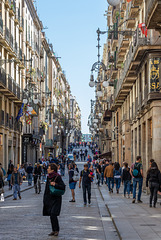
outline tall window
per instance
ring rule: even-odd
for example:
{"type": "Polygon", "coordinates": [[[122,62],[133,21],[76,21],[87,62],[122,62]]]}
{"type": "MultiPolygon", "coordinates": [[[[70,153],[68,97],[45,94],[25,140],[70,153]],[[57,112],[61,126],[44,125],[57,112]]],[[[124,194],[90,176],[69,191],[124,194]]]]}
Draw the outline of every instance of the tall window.
{"type": "Polygon", "coordinates": [[[148,75],[147,62],[145,65],[145,87],[147,85],[148,79],[148,75]]]}
{"type": "Polygon", "coordinates": [[[139,77],[139,91],[142,92],[142,74],[140,72],[139,77]]]}

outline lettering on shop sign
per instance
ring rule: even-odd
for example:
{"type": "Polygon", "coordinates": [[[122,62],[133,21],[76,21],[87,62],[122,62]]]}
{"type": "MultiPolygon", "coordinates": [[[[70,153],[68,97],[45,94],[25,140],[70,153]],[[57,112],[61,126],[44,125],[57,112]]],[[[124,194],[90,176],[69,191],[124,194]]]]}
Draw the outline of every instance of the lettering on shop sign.
{"type": "Polygon", "coordinates": [[[150,60],[150,91],[153,92],[159,91],[159,76],[160,78],[159,74],[160,76],[159,71],[159,67],[161,60],[160,58],[153,58],[151,59],[150,60]]]}

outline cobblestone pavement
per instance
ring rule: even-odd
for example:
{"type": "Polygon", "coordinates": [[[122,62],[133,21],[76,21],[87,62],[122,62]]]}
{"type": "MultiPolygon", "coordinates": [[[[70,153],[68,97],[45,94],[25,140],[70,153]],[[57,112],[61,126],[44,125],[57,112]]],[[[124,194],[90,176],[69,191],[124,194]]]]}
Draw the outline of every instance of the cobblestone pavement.
{"type": "MultiPolygon", "coordinates": [[[[67,185],[67,189],[66,193],[63,198],[63,203],[61,215],[59,218],[61,231],[59,237],[56,239],[76,240],[103,240],[107,239],[110,240],[119,240],[118,236],[111,219],[108,213],[99,191],[95,184],[93,184],[92,191],[92,205],[84,207],[83,205],[82,192],[77,185],[76,194],[76,203],[68,203],[71,198],[71,194],[68,185],[68,175],[64,179],[67,185]]],[[[0,239],[4,240],[31,239],[55,239],[54,237],[48,237],[48,235],[51,231],[51,226],[49,217],[42,217],[42,207],[43,193],[36,195],[33,188],[22,193],[22,200],[13,201],[11,197],[0,203],[0,239]]],[[[78,164],[78,165],[81,170],[83,167],[82,163],[78,164]]],[[[43,192],[45,186],[42,186],[43,192]]]]}

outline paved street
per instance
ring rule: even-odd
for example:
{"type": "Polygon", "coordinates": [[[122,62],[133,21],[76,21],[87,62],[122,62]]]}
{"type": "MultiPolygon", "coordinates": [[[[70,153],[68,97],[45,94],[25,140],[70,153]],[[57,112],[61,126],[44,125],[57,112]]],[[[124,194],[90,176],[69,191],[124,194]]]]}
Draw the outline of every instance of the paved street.
{"type": "MultiPolygon", "coordinates": [[[[106,240],[104,239],[113,240],[117,240],[119,239],[111,219],[108,213],[104,203],[99,192],[98,188],[94,184],[92,190],[92,206],[83,207],[82,191],[77,186],[76,195],[76,203],[69,203],[71,196],[70,191],[68,187],[68,175],[64,179],[67,185],[67,190],[65,195],[63,198],[63,205],[61,214],[60,219],[60,224],[61,230],[58,239],[89,240],[106,240]]],[[[0,203],[0,233],[0,239],[4,240],[11,239],[53,239],[52,237],[48,237],[48,235],[51,231],[51,227],[49,217],[42,217],[42,206],[43,194],[35,195],[33,188],[22,193],[22,200],[13,201],[12,198],[7,198],[4,203],[0,203]]],[[[83,164],[79,163],[79,168],[82,169],[83,164]]],[[[43,192],[44,190],[44,184],[43,186],[43,192]]]]}

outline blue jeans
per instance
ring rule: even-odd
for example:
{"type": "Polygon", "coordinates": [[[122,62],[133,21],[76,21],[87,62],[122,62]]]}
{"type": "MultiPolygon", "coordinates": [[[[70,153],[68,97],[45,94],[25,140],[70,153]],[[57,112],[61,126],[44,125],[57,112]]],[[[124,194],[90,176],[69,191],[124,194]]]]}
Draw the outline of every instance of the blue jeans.
{"type": "Polygon", "coordinates": [[[120,189],[121,179],[122,178],[115,178],[116,188],[116,190],[120,189]]]}
{"type": "Polygon", "coordinates": [[[138,199],[139,202],[141,199],[142,190],[143,178],[133,178],[133,199],[136,199],[136,194],[137,182],[139,184],[138,199]]]}
{"type": "Polygon", "coordinates": [[[111,183],[112,185],[112,190],[114,187],[114,178],[109,177],[108,179],[107,177],[107,182],[109,191],[111,191],[111,183]]]}
{"type": "Polygon", "coordinates": [[[28,176],[28,185],[32,185],[32,173],[29,173],[28,176]]]}
{"type": "Polygon", "coordinates": [[[126,191],[129,195],[130,193],[130,187],[131,181],[129,180],[125,180],[124,183],[124,195],[126,195],[126,191]]]}
{"type": "Polygon", "coordinates": [[[16,184],[14,184],[13,187],[13,198],[16,199],[17,199],[17,193],[20,198],[20,185],[16,184]]]}

